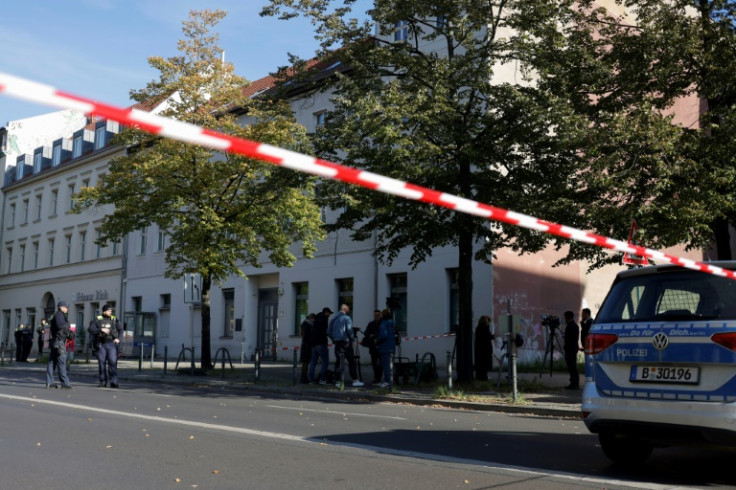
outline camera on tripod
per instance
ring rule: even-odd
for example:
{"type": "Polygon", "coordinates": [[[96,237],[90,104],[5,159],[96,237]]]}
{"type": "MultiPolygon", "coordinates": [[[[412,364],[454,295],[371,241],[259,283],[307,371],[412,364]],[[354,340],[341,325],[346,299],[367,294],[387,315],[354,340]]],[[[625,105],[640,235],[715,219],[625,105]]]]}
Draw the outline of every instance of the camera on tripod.
{"type": "Polygon", "coordinates": [[[558,328],[561,324],[560,318],[556,316],[550,315],[541,315],[541,325],[548,327],[551,330],[558,328]]]}

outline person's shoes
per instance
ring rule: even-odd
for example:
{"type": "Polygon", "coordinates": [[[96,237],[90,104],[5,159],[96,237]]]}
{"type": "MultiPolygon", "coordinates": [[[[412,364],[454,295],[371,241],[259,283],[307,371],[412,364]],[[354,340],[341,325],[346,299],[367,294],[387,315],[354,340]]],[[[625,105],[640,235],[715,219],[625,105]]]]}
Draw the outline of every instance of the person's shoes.
{"type": "Polygon", "coordinates": [[[60,387],[56,384],[52,384],[52,385],[47,384],[46,387],[46,389],[57,389],[60,387]]]}
{"type": "Polygon", "coordinates": [[[353,387],[362,387],[365,385],[362,381],[358,380],[354,380],[352,384],[353,387]]]}
{"type": "Polygon", "coordinates": [[[340,389],[343,387],[342,384],[343,383],[337,382],[335,383],[335,387],[336,387],[340,389]]]}
{"type": "Polygon", "coordinates": [[[98,387],[107,387],[107,383],[101,382],[99,382],[98,385],[98,387]]]}
{"type": "Polygon", "coordinates": [[[318,384],[321,385],[327,385],[327,381],[322,379],[318,381],[318,384]]]}
{"type": "Polygon", "coordinates": [[[112,383],[111,382],[110,387],[115,389],[119,388],[119,384],[117,383],[112,383]]]}
{"type": "Polygon", "coordinates": [[[379,388],[385,388],[389,387],[389,383],[388,383],[384,381],[379,384],[378,385],[379,388]]]}
{"type": "Polygon", "coordinates": [[[70,385],[63,385],[62,384],[61,389],[72,390],[73,390],[73,387],[70,385]]]}
{"type": "Polygon", "coordinates": [[[579,386],[569,385],[564,388],[564,389],[569,390],[578,390],[580,389],[579,386]]]}

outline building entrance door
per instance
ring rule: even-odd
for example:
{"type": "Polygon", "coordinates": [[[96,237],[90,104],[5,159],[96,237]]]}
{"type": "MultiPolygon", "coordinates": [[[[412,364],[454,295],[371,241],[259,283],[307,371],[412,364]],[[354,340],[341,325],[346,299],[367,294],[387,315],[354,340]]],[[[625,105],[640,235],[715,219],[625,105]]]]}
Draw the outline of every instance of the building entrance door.
{"type": "Polygon", "coordinates": [[[261,351],[264,356],[271,356],[272,360],[277,360],[278,330],[278,292],[276,288],[259,290],[258,311],[257,344],[257,349],[261,351]]]}

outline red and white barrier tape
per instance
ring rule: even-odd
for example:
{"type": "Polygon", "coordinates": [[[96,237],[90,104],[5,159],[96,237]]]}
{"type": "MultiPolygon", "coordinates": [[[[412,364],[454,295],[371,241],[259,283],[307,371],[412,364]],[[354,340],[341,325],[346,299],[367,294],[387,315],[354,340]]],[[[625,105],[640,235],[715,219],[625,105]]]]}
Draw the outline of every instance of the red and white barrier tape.
{"type": "Polygon", "coordinates": [[[373,173],[352,168],[280,148],[228,135],[187,123],[154,115],[137,109],[126,109],[108,105],[60,91],[53,87],[0,72],[0,92],[16,98],[65,109],[71,109],[138,127],[153,134],[265,161],[273,164],[327,178],[357,185],[381,192],[428,203],[465,213],[605,248],[649,258],[720,276],[736,279],[736,272],[700,262],[671,255],[655,250],[631,244],[489,205],[453,195],[444,193],[373,173]]]}

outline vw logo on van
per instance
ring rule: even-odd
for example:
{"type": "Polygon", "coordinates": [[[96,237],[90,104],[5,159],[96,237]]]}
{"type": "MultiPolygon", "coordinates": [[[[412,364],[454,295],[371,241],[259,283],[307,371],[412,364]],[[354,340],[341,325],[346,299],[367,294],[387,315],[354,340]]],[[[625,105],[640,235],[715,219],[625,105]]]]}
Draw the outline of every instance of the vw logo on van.
{"type": "Polygon", "coordinates": [[[668,338],[666,334],[661,332],[654,335],[652,342],[653,346],[658,350],[665,350],[668,345],[668,338]]]}

